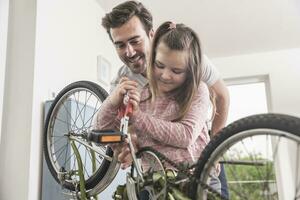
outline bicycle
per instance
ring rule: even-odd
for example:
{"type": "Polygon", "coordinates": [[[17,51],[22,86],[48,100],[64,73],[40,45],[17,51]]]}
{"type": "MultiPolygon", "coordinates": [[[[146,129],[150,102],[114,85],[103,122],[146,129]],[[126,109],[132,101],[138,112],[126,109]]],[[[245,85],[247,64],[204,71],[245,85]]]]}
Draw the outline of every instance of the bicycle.
{"type": "MultiPolygon", "coordinates": [[[[210,188],[210,176],[219,162],[225,164],[229,185],[230,199],[300,199],[300,118],[279,114],[261,114],[248,117],[237,121],[222,130],[220,134],[213,138],[202,153],[197,163],[192,166],[183,166],[173,162],[164,156],[162,152],[158,152],[150,148],[141,149],[136,154],[132,153],[133,159],[132,169],[127,178],[127,189],[130,199],[137,199],[142,190],[147,190],[150,194],[151,199],[167,199],[169,193],[180,195],[184,194],[186,198],[195,199],[224,199],[222,195],[210,188]],[[151,170],[142,170],[140,162],[142,158],[153,159],[151,170]],[[176,173],[180,174],[181,178],[170,178],[170,171],[164,166],[167,163],[177,169],[176,173]],[[185,192],[178,186],[181,182],[185,182],[187,186],[185,192]],[[285,149],[288,149],[288,156],[281,154],[286,154],[285,149]],[[238,180],[240,176],[247,180],[238,180]],[[257,151],[257,143],[261,148],[257,151]],[[291,170],[283,170],[287,168],[291,170]]],[[[117,158],[107,143],[123,141],[126,134],[126,125],[118,132],[114,132],[116,137],[105,138],[107,136],[113,136],[112,132],[107,133],[92,131],[93,123],[95,123],[95,116],[108,94],[101,87],[94,83],[86,81],[79,81],[66,86],[57,96],[51,106],[46,119],[44,134],[44,148],[45,158],[51,173],[57,182],[70,191],[79,199],[80,194],[78,170],[78,164],[75,153],[70,144],[74,143],[82,159],[84,179],[84,186],[87,198],[91,198],[101,192],[111,183],[119,169],[117,158]],[[105,142],[101,141],[103,137],[105,142]]]]}

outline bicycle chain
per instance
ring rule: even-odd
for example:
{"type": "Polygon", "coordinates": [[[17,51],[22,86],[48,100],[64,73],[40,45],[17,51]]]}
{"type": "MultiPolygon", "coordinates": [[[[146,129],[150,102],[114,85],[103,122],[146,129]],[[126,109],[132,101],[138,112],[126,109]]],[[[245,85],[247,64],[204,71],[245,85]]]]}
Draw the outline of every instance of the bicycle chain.
{"type": "Polygon", "coordinates": [[[168,158],[163,154],[156,150],[151,147],[143,147],[138,151],[136,155],[143,151],[147,151],[147,150],[151,151],[158,157],[161,162],[166,162],[176,169],[180,172],[187,176],[190,179],[196,181],[196,183],[201,185],[201,187],[202,187],[215,195],[221,199],[227,200],[227,198],[223,196],[219,193],[213,189],[207,184],[202,182],[199,181],[201,180],[195,180],[195,178],[191,172],[190,171],[195,165],[190,166],[192,167],[185,167],[182,165],[176,163],[168,158]]]}

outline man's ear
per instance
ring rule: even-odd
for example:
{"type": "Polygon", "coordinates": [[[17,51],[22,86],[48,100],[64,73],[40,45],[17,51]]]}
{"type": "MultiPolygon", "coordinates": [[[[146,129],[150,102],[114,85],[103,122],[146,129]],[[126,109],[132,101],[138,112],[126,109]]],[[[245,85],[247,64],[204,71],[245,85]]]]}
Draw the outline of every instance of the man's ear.
{"type": "Polygon", "coordinates": [[[149,38],[152,39],[153,39],[154,35],[154,30],[152,28],[149,32],[149,38]]]}

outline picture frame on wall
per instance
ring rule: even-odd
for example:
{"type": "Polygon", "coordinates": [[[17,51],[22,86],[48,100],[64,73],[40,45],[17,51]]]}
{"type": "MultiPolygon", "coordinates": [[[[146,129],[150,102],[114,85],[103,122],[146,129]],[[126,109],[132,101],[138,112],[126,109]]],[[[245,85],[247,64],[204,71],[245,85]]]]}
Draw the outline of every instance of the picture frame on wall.
{"type": "Polygon", "coordinates": [[[109,86],[110,80],[110,75],[111,65],[109,61],[104,57],[102,55],[98,55],[97,58],[97,77],[98,81],[106,86],[109,86]]]}

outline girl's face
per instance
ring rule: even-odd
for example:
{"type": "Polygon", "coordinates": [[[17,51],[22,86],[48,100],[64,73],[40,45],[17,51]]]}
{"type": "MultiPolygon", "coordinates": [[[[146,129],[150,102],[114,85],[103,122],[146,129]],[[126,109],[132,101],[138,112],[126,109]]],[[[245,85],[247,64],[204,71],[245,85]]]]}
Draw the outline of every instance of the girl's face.
{"type": "Polygon", "coordinates": [[[153,71],[154,79],[157,83],[158,91],[158,95],[164,95],[176,89],[182,85],[185,81],[187,76],[187,72],[188,68],[186,64],[186,58],[187,56],[185,51],[172,50],[167,47],[163,42],[160,42],[157,47],[156,53],[156,57],[154,63],[154,69],[153,71]]]}

